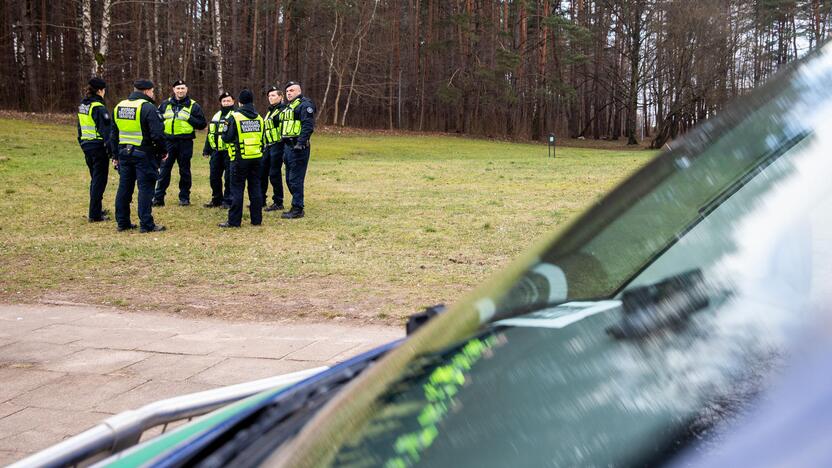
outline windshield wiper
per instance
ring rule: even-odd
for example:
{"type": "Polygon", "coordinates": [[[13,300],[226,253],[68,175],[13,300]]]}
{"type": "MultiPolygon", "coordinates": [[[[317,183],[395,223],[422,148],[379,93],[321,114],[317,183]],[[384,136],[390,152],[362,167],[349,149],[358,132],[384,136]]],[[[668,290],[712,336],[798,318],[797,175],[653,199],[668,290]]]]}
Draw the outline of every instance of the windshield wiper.
{"type": "Polygon", "coordinates": [[[709,306],[712,291],[704,282],[702,271],[697,268],[662,280],[656,283],[627,290],[622,294],[622,309],[624,314],[620,323],[607,328],[605,332],[618,339],[631,339],[645,337],[655,332],[680,325],[687,321],[691,315],[709,306]]]}

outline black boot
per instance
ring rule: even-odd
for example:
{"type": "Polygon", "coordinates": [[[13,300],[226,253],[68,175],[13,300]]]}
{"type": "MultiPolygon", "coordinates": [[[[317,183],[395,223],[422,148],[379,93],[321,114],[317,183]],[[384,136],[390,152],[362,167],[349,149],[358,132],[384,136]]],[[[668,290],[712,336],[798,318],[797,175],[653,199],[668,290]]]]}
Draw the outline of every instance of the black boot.
{"type": "Polygon", "coordinates": [[[154,225],[152,228],[148,229],[140,228],[140,233],[161,232],[166,230],[167,229],[163,226],[159,225],[154,225]]]}
{"type": "Polygon", "coordinates": [[[296,219],[304,217],[304,209],[293,206],[289,211],[283,213],[281,216],[284,219],[296,219]]]}

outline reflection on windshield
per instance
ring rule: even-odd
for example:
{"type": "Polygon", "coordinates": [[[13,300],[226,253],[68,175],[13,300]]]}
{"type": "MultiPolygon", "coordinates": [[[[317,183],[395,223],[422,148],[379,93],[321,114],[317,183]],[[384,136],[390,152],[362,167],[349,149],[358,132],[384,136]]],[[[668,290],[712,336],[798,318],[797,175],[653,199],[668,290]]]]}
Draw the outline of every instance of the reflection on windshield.
{"type": "Polygon", "coordinates": [[[490,350],[500,342],[496,335],[490,334],[470,340],[456,350],[437,356],[420,360],[400,384],[390,392],[384,409],[365,429],[366,438],[382,438],[387,442],[379,448],[386,449],[369,452],[358,446],[341,451],[333,463],[338,466],[383,466],[389,468],[403,468],[411,466],[420,461],[424,452],[430,447],[440,434],[439,426],[457,402],[456,396],[470,379],[470,371],[482,358],[490,354],[490,350]]]}

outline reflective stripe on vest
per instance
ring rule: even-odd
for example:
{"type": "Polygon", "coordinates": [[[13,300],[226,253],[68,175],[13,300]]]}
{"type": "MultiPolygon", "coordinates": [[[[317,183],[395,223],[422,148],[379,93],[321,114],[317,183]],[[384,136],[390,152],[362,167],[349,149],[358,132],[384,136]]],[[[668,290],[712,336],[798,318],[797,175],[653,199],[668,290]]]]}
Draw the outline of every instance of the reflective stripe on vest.
{"type": "Polygon", "coordinates": [[[267,144],[272,144],[280,141],[280,130],[279,126],[274,126],[274,117],[280,116],[282,111],[278,108],[276,106],[273,110],[268,112],[265,117],[265,131],[264,135],[267,144]]]}
{"type": "Polygon", "coordinates": [[[78,116],[81,133],[81,140],[86,141],[103,141],[102,136],[98,133],[95,122],[92,116],[93,110],[97,107],[103,107],[103,104],[97,101],[95,101],[90,104],[80,104],[78,110],[78,116]]]}
{"type": "Polygon", "coordinates": [[[174,111],[174,105],[169,101],[163,116],[164,122],[164,133],[167,135],[175,135],[190,134],[194,132],[194,129],[188,121],[191,115],[193,106],[197,103],[192,99],[190,105],[182,108],[178,111],[174,111]]]}
{"type": "Polygon", "coordinates": [[[216,151],[222,151],[227,149],[228,145],[224,142],[220,136],[222,132],[222,122],[230,115],[232,111],[228,111],[224,116],[220,110],[213,117],[208,127],[208,141],[211,148],[216,151]]]}
{"type": "Polygon", "coordinates": [[[114,121],[119,131],[119,145],[127,145],[140,146],[143,139],[140,117],[141,109],[145,101],[140,99],[134,100],[126,99],[117,104],[114,110],[114,121]]]}
{"type": "Polygon", "coordinates": [[[262,143],[264,128],[264,121],[262,117],[258,115],[254,118],[249,118],[239,112],[233,112],[237,133],[237,142],[229,143],[229,154],[231,160],[236,160],[237,152],[241,153],[241,159],[254,159],[262,156],[262,143]]]}
{"type": "Polygon", "coordinates": [[[300,105],[301,101],[300,99],[296,99],[291,103],[280,113],[281,127],[280,133],[282,138],[292,138],[300,135],[301,128],[301,124],[300,120],[295,120],[294,110],[300,105]]]}

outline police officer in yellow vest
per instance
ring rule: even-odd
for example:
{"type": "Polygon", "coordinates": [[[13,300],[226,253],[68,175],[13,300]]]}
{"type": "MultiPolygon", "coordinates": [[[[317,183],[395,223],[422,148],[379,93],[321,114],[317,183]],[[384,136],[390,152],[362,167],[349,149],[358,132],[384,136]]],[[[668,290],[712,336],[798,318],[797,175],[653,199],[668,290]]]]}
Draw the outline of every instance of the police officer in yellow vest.
{"type": "Polygon", "coordinates": [[[165,227],[155,224],[152,214],[152,198],[160,160],[164,162],[167,158],[162,120],[154,101],[154,87],[152,81],[141,79],[134,83],[134,92],[126,99],[117,104],[113,112],[114,126],[110,143],[112,152],[117,155],[117,164],[120,177],[115,203],[115,214],[119,232],[137,228],[130,220],[130,206],[135,185],[138,185],[138,210],[141,233],[164,231],[165,227]]]}
{"type": "Polygon", "coordinates": [[[231,162],[231,187],[232,205],[228,212],[228,220],[218,225],[223,228],[240,227],[242,219],[243,195],[245,184],[248,183],[248,193],[250,204],[251,225],[260,225],[262,221],[262,204],[259,175],[263,148],[263,137],[265,126],[263,119],[257,112],[253,105],[253,93],[245,88],[240,94],[238,100],[240,107],[232,113],[225,121],[225,128],[222,134],[222,141],[227,144],[231,162]]]}
{"type": "Polygon", "coordinates": [[[89,190],[89,197],[88,222],[95,222],[106,221],[110,219],[102,208],[102,199],[107,183],[111,153],[109,145],[112,123],[103,98],[105,94],[106,84],[102,79],[95,77],[89,80],[86,90],[86,94],[78,108],[78,141],[85,156],[91,179],[89,190]]]}
{"type": "Polygon", "coordinates": [[[266,144],[262,160],[260,181],[263,201],[267,206],[264,211],[276,211],[284,209],[283,202],[284,194],[281,167],[283,163],[283,146],[280,136],[279,114],[285,106],[283,96],[283,91],[274,86],[270,86],[266,92],[270,106],[264,117],[265,127],[264,139],[266,144]],[[268,206],[266,194],[270,182],[273,189],[272,204],[268,206]]]}
{"type": "Polygon", "coordinates": [[[191,166],[191,160],[193,153],[193,141],[195,137],[195,130],[204,129],[207,125],[206,119],[200,106],[188,96],[188,88],[185,82],[181,80],[177,80],[172,84],[174,96],[162,102],[159,109],[164,121],[164,129],[169,157],[161,166],[153,202],[154,206],[164,206],[166,191],[170,183],[172,169],[174,163],[178,164],[180,177],[179,184],[179,206],[190,206],[190,190],[192,185],[191,166]]]}
{"type": "Polygon", "coordinates": [[[288,103],[280,115],[281,135],[284,146],[284,162],[286,166],[286,180],[287,186],[292,196],[292,206],[290,210],[282,214],[282,218],[287,219],[303,218],[304,214],[304,187],[305,177],[310,156],[310,139],[314,129],[315,122],[314,118],[315,106],[311,100],[302,95],[302,90],[299,83],[290,81],[286,85],[285,90],[288,103]]]}
{"type": "Polygon", "coordinates": [[[207,207],[222,207],[227,209],[231,206],[230,183],[230,158],[225,144],[221,138],[221,129],[223,121],[235,110],[234,99],[229,92],[223,92],[219,97],[221,109],[215,113],[208,125],[208,130],[203,150],[203,157],[210,156],[209,165],[209,179],[212,192],[212,200],[203,206],[207,207]],[[226,185],[223,191],[223,177],[226,185]]]}

